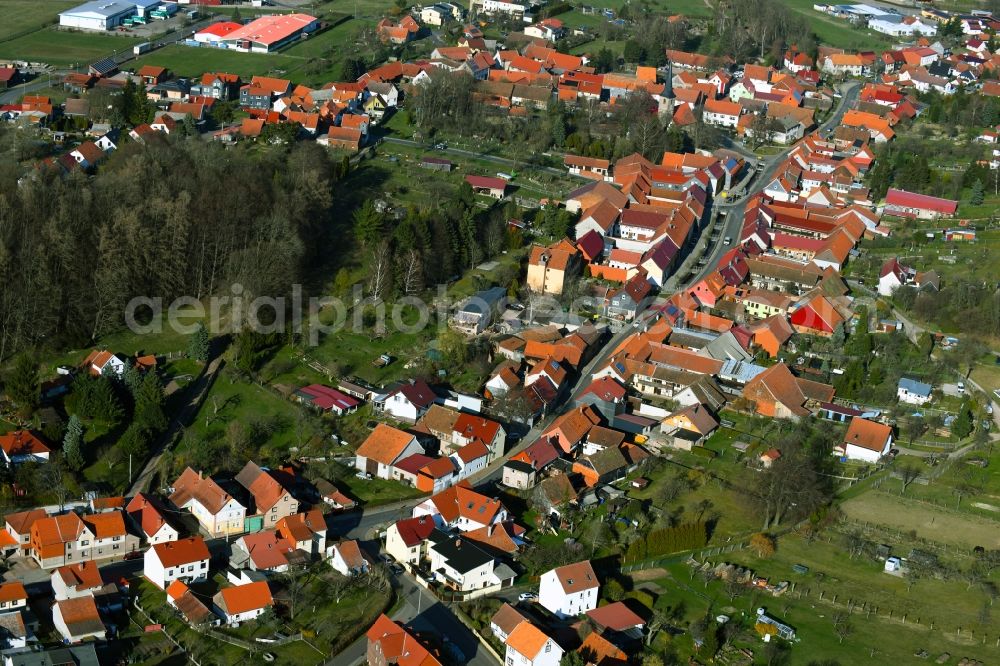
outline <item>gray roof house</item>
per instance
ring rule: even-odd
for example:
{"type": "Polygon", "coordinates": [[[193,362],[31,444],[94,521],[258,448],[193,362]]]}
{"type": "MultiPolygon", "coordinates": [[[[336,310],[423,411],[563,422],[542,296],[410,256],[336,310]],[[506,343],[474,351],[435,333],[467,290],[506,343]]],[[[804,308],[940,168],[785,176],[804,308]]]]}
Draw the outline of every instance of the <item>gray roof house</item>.
{"type": "Polygon", "coordinates": [[[476,335],[483,332],[490,325],[506,298],[506,290],[501,287],[495,287],[490,289],[478,292],[471,297],[455,312],[450,321],[452,327],[468,335],[476,335]]]}
{"type": "Polygon", "coordinates": [[[933,388],[931,385],[908,378],[901,378],[898,383],[897,392],[897,397],[900,402],[904,402],[912,404],[922,404],[930,401],[933,388]]]}

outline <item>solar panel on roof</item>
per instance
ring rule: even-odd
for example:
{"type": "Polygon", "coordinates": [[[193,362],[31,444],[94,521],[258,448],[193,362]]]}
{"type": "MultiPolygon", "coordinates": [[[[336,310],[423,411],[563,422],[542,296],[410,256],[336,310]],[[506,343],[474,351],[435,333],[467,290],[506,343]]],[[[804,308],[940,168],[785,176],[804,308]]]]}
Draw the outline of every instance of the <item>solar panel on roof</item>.
{"type": "Polygon", "coordinates": [[[119,66],[113,57],[109,57],[99,60],[90,66],[93,71],[103,74],[112,71],[119,66]]]}

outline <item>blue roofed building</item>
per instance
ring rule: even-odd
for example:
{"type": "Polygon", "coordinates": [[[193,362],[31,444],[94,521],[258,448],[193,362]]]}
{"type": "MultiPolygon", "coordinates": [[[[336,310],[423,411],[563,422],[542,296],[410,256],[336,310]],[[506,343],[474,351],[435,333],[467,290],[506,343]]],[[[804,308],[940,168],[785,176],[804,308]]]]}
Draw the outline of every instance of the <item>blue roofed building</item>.
{"type": "Polygon", "coordinates": [[[931,385],[908,378],[901,378],[898,383],[897,392],[897,399],[901,402],[918,405],[922,405],[930,401],[933,387],[931,385]]]}

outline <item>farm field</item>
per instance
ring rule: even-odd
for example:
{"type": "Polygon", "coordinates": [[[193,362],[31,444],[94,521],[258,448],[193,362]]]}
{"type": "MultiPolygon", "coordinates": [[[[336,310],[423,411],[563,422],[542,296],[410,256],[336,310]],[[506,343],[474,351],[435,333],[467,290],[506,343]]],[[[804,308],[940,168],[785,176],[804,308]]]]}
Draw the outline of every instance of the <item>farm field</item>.
{"type": "Polygon", "coordinates": [[[117,35],[113,33],[105,34],[64,31],[53,28],[47,28],[12,40],[0,43],[0,59],[13,59],[48,63],[57,67],[81,67],[117,51],[129,49],[144,40],[117,35]]]}

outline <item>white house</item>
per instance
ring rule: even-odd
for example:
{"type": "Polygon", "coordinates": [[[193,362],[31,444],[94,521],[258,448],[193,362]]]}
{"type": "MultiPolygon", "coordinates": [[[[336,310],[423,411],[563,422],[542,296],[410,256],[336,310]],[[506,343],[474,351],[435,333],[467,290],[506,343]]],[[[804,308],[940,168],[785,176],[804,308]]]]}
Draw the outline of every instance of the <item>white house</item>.
{"type": "Polygon", "coordinates": [[[892,428],[887,425],[856,416],[852,419],[842,445],[843,455],[849,459],[874,463],[887,454],[891,447],[893,439],[892,428]]]}
{"type": "Polygon", "coordinates": [[[96,563],[92,561],[88,561],[60,567],[53,571],[50,580],[56,601],[94,595],[101,590],[104,585],[103,578],[96,563]]]}
{"type": "Polygon", "coordinates": [[[197,519],[199,523],[210,535],[217,536],[242,533],[245,529],[246,508],[222,488],[210,477],[204,477],[201,472],[196,472],[188,466],[175,483],[169,499],[177,508],[189,510],[197,519]]]}
{"type": "Polygon", "coordinates": [[[101,618],[94,598],[89,596],[76,598],[57,601],[52,608],[52,620],[55,628],[66,643],[77,643],[89,638],[100,640],[106,640],[106,628],[101,618]]]}
{"type": "Polygon", "coordinates": [[[489,462],[492,458],[490,451],[483,442],[478,440],[461,448],[450,457],[457,470],[457,479],[464,479],[469,477],[486,468],[489,462]]]}
{"type": "Polygon", "coordinates": [[[936,25],[921,22],[910,16],[904,17],[897,14],[885,14],[870,18],[867,25],[872,30],[895,37],[908,37],[916,35],[925,36],[934,36],[937,31],[936,25]]]}
{"type": "MultiPolygon", "coordinates": [[[[514,2],[509,2],[505,0],[481,0],[481,11],[486,14],[503,13],[509,14],[517,16],[525,14],[527,7],[525,4],[514,2]]],[[[478,0],[474,4],[480,5],[478,0]]]]}
{"type": "Polygon", "coordinates": [[[467,593],[467,598],[492,593],[512,584],[516,574],[510,567],[502,563],[472,540],[437,529],[428,538],[427,557],[432,574],[437,581],[452,590],[467,593]]]}
{"type": "Polygon", "coordinates": [[[195,536],[184,539],[163,543],[155,544],[145,552],[143,572],[145,577],[160,588],[165,589],[175,580],[182,580],[187,583],[204,580],[208,577],[210,553],[202,537],[195,536]]]}
{"type": "Polygon", "coordinates": [[[135,495],[126,506],[125,512],[134,529],[141,534],[149,545],[178,540],[179,532],[166,518],[168,511],[161,501],[156,497],[140,492],[135,495]]]}
{"type": "Polygon", "coordinates": [[[332,568],[345,576],[352,576],[367,573],[370,567],[369,563],[361,551],[357,540],[345,540],[328,547],[327,551],[330,564],[332,568]]]}
{"type": "Polygon", "coordinates": [[[743,108],[738,104],[728,100],[722,99],[710,99],[705,102],[702,119],[707,124],[731,128],[736,128],[743,108]]]}
{"type": "Polygon", "coordinates": [[[0,612],[7,612],[27,607],[28,596],[23,583],[16,581],[0,584],[0,612]]]}
{"type": "Polygon", "coordinates": [[[881,268],[878,287],[878,294],[885,296],[892,296],[893,292],[900,287],[909,282],[907,274],[907,269],[900,264],[897,259],[893,258],[885,262],[881,268]]]}
{"type": "Polygon", "coordinates": [[[506,638],[505,663],[509,666],[559,666],[564,650],[550,637],[529,621],[523,621],[516,626],[506,638]]]}
{"type": "Polygon", "coordinates": [[[599,593],[599,582],[590,561],[583,561],[547,571],[541,577],[539,591],[539,603],[560,618],[574,617],[597,607],[599,593]]]}
{"type": "Polygon", "coordinates": [[[932,385],[906,378],[901,378],[898,383],[897,390],[897,398],[901,402],[918,405],[923,405],[931,400],[932,385]]]}
{"type": "Polygon", "coordinates": [[[398,420],[415,423],[437,399],[436,395],[424,381],[418,380],[391,391],[383,401],[376,401],[376,409],[380,408],[398,420]]]}
{"type": "Polygon", "coordinates": [[[391,478],[393,467],[396,462],[413,455],[424,453],[424,449],[413,435],[383,423],[379,423],[369,436],[358,448],[355,455],[355,465],[358,470],[376,477],[387,480],[391,478]]]}
{"type": "Polygon", "coordinates": [[[93,350],[84,361],[83,366],[91,374],[95,376],[122,376],[125,370],[125,359],[118,355],[106,350],[93,350]]]}
{"type": "Polygon", "coordinates": [[[273,599],[267,581],[258,581],[246,584],[224,588],[213,597],[213,604],[214,610],[222,619],[225,624],[232,627],[238,626],[244,622],[260,617],[269,608],[273,605],[273,599]]]}
{"type": "Polygon", "coordinates": [[[430,534],[436,527],[434,520],[428,516],[400,520],[388,527],[385,533],[385,541],[384,550],[398,562],[405,564],[417,564],[423,559],[426,549],[425,544],[430,534]]]}
{"type": "Polygon", "coordinates": [[[450,8],[436,4],[423,7],[420,13],[420,22],[426,25],[435,26],[440,26],[453,17],[450,8]]]}

